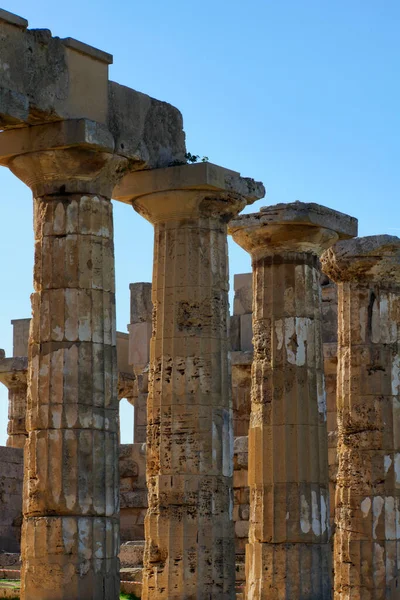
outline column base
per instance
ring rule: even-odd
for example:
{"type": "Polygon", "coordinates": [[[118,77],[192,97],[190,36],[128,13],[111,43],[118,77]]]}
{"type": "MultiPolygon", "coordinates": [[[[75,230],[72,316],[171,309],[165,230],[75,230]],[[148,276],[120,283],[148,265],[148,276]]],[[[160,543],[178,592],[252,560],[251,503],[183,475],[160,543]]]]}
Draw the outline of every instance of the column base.
{"type": "Polygon", "coordinates": [[[331,551],[330,544],[285,544],[254,543],[246,545],[246,599],[254,600],[331,600],[332,594],[331,551]]]}
{"type": "Polygon", "coordinates": [[[400,592],[400,577],[398,573],[398,564],[399,556],[398,551],[399,541],[395,539],[391,540],[350,540],[354,533],[337,530],[335,537],[335,600],[378,600],[395,599],[400,592]]]}
{"type": "Polygon", "coordinates": [[[32,517],[25,520],[23,526],[24,530],[22,538],[24,545],[22,549],[23,566],[21,576],[21,600],[37,600],[118,600],[120,587],[118,550],[119,546],[119,521],[101,517],[64,517],[32,517]],[[29,557],[25,552],[29,545],[29,557]]]}
{"type": "Polygon", "coordinates": [[[149,562],[151,550],[145,545],[145,567],[143,571],[143,585],[142,600],[235,600],[236,595],[235,588],[235,570],[234,539],[221,540],[215,539],[212,549],[195,543],[184,551],[179,559],[176,552],[175,559],[156,562],[149,562]]]}

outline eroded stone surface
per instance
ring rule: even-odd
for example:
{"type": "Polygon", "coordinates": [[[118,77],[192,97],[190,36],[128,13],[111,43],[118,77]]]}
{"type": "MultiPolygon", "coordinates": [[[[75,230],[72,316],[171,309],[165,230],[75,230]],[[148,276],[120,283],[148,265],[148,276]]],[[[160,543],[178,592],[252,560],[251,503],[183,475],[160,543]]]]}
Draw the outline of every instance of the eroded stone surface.
{"type": "Polygon", "coordinates": [[[147,480],[149,492],[149,509],[145,523],[146,543],[144,557],[143,598],[148,599],[233,599],[235,594],[235,568],[232,485],[233,453],[232,409],[228,363],[228,282],[226,222],[263,188],[250,180],[239,180],[239,175],[212,165],[203,168],[177,167],[156,174],[155,187],[145,188],[151,180],[146,174],[138,173],[138,181],[131,180],[131,196],[134,208],[155,225],[155,246],[152,296],[154,316],[150,366],[147,437],[147,480]]]}
{"type": "Polygon", "coordinates": [[[130,159],[133,168],[152,168],[168,166],[173,160],[183,161],[185,153],[185,139],[181,114],[177,109],[166,103],[109,80],[108,68],[112,61],[111,55],[72,38],[61,39],[53,36],[48,29],[27,29],[27,21],[6,11],[0,11],[0,53],[4,67],[0,71],[0,122],[2,129],[21,127],[19,134],[22,138],[31,133],[29,126],[33,126],[70,120],[83,119],[104,127],[111,139],[116,153],[130,159]]]}
{"type": "Polygon", "coordinates": [[[399,546],[400,474],[399,418],[400,402],[400,239],[393,236],[371,236],[337,244],[321,257],[324,272],[338,283],[339,336],[338,341],[338,453],[339,457],[336,498],[335,573],[335,599],[345,600],[349,598],[392,599],[399,584],[398,577],[399,546]]]}
{"type": "Polygon", "coordinates": [[[25,448],[22,548],[21,598],[51,600],[117,598],[119,589],[118,560],[119,530],[118,417],[113,230],[112,207],[108,193],[120,175],[121,159],[101,152],[64,149],[55,154],[56,161],[49,161],[46,151],[15,157],[9,165],[12,171],[35,190],[34,210],[35,260],[28,365],[27,431],[29,435],[25,448]],[[79,188],[81,193],[69,193],[58,187],[63,178],[79,188]],[[90,192],[83,193],[85,184],[90,192]]]}
{"type": "Polygon", "coordinates": [[[250,527],[246,557],[247,597],[254,599],[272,598],[325,599],[331,598],[331,558],[330,539],[326,413],[326,400],[323,367],[319,255],[341,235],[350,235],[355,225],[351,218],[315,205],[297,203],[266,208],[260,213],[241,216],[230,223],[229,229],[235,241],[251,254],[253,266],[253,342],[254,348],[249,445],[250,527]]]}

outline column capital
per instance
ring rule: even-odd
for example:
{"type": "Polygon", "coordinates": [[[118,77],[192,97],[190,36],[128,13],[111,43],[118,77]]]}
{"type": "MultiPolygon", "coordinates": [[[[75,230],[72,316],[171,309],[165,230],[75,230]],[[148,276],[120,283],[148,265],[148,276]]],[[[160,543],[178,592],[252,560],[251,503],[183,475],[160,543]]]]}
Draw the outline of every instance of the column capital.
{"type": "Polygon", "coordinates": [[[131,204],[136,211],[153,224],[162,221],[186,218],[195,218],[217,215],[227,221],[235,215],[247,205],[265,196],[265,189],[262,183],[243,177],[237,172],[207,162],[191,165],[184,165],[152,170],[132,172],[124,178],[114,191],[113,198],[131,204]]]}
{"type": "Polygon", "coordinates": [[[27,377],[28,361],[27,357],[11,357],[0,360],[0,383],[4,384],[9,389],[14,389],[27,384],[27,377]]]}
{"type": "Polygon", "coordinates": [[[336,282],[358,282],[400,285],[400,237],[388,235],[375,235],[340,241],[322,255],[321,262],[323,272],[336,282]]]}
{"type": "Polygon", "coordinates": [[[358,221],[353,217],[314,203],[304,203],[298,201],[287,204],[282,203],[262,208],[259,213],[244,214],[231,221],[228,229],[234,240],[254,257],[260,257],[285,252],[307,252],[319,255],[327,248],[339,239],[350,238],[357,234],[358,221]]]}
{"type": "Polygon", "coordinates": [[[0,164],[7,167],[30,188],[36,197],[57,193],[96,193],[110,197],[116,183],[132,165],[132,161],[114,153],[114,138],[105,126],[87,119],[71,119],[27,128],[18,128],[0,132],[0,164]]]}

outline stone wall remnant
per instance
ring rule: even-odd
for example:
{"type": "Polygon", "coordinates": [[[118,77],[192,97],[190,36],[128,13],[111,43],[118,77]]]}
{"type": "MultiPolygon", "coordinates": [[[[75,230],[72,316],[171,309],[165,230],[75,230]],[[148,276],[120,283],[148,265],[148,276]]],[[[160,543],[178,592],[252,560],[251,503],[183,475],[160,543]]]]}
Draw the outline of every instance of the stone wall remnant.
{"type": "Polygon", "coordinates": [[[8,447],[0,447],[0,552],[18,553],[20,548],[20,538],[22,519],[22,495],[23,473],[23,450],[20,448],[8,447]]]}
{"type": "Polygon", "coordinates": [[[228,363],[228,295],[227,222],[247,204],[265,195],[263,186],[232,171],[207,163],[201,163],[138,173],[116,189],[117,195],[131,201],[134,208],[155,226],[155,242],[152,296],[153,306],[153,334],[150,347],[150,367],[147,436],[147,481],[149,492],[149,508],[145,523],[146,546],[144,554],[143,599],[210,598],[232,600],[235,594],[235,565],[232,486],[233,453],[232,409],[228,363]]]}
{"type": "Polygon", "coordinates": [[[235,241],[251,254],[253,271],[253,334],[254,356],[252,368],[251,412],[248,443],[250,502],[249,542],[246,557],[246,595],[253,600],[271,598],[307,600],[311,598],[331,599],[331,549],[330,542],[326,407],[323,365],[319,255],[339,238],[353,237],[357,231],[357,220],[319,205],[296,202],[266,207],[258,213],[242,215],[229,223],[229,230],[235,241]]]}
{"type": "Polygon", "coordinates": [[[335,520],[336,525],[334,561],[335,571],[335,600],[346,600],[350,598],[391,600],[397,597],[400,584],[398,573],[400,537],[399,529],[400,489],[400,237],[381,235],[338,242],[321,257],[323,270],[338,285],[338,377],[337,398],[338,420],[338,465],[335,520]]]}

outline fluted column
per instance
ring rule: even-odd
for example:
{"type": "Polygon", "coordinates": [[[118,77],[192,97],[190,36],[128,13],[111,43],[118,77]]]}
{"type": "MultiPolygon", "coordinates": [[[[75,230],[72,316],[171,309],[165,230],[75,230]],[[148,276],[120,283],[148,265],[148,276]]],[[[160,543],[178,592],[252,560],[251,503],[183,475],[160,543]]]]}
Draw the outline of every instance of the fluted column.
{"type": "MultiPolygon", "coordinates": [[[[79,147],[33,152],[14,157],[8,164],[11,171],[31,187],[34,197],[34,232],[35,242],[34,287],[28,357],[27,429],[29,436],[25,451],[22,545],[22,598],[28,600],[116,600],[119,596],[119,523],[118,422],[113,227],[111,193],[120,170],[128,162],[108,152],[95,151],[83,146],[79,147]]],[[[89,143],[93,147],[95,134],[91,132],[89,143]]]]}
{"type": "Polygon", "coordinates": [[[393,600],[399,592],[400,532],[400,238],[384,235],[367,237],[338,243],[321,257],[324,272],[338,284],[338,313],[339,317],[337,406],[338,410],[338,452],[339,460],[336,497],[336,527],[334,560],[335,576],[335,600],[393,600]]]}
{"type": "Polygon", "coordinates": [[[243,215],[230,222],[229,228],[234,240],[251,254],[253,270],[253,342],[254,348],[249,439],[250,530],[246,556],[246,598],[251,599],[323,600],[331,598],[331,551],[330,546],[326,406],[321,329],[321,311],[319,255],[341,236],[353,236],[356,232],[356,223],[351,218],[321,206],[297,202],[267,207],[257,214],[243,215]]]}
{"type": "Polygon", "coordinates": [[[243,178],[236,173],[208,164],[179,167],[137,174],[137,188],[132,199],[134,208],[155,226],[155,238],[152,294],[153,310],[153,335],[151,339],[147,437],[147,481],[149,493],[149,508],[145,522],[146,545],[144,554],[143,599],[228,600],[235,598],[235,566],[232,481],[233,467],[233,444],[232,411],[228,359],[227,317],[228,313],[227,221],[247,204],[264,194],[263,187],[243,178]]]}

